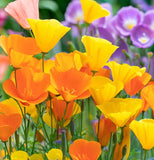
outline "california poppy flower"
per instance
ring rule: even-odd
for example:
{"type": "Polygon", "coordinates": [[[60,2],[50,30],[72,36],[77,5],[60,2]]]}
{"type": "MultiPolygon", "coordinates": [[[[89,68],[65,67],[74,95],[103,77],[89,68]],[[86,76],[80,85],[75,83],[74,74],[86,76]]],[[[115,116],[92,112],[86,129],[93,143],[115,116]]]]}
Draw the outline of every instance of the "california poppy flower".
{"type": "Polygon", "coordinates": [[[69,123],[71,119],[74,115],[79,113],[81,112],[80,107],[78,104],[72,101],[67,104],[67,102],[63,100],[55,98],[53,98],[52,101],[52,107],[51,105],[53,114],[52,117],[52,126],[51,123],[51,114],[50,109],[48,105],[46,106],[49,108],[47,113],[44,114],[43,119],[48,125],[54,127],[52,128],[56,128],[58,123],[59,122],[64,121],[63,126],[63,127],[69,124],[69,123]],[[64,116],[64,114],[66,108],[66,112],[64,116]]]}
{"type": "Polygon", "coordinates": [[[111,61],[106,64],[111,70],[112,74],[112,76],[114,81],[121,81],[125,84],[124,85],[132,79],[137,76],[143,76],[141,75],[145,72],[146,68],[145,67],[141,68],[140,68],[137,66],[131,66],[127,64],[119,64],[114,61],[111,61]]]}
{"type": "Polygon", "coordinates": [[[90,96],[89,88],[90,86],[91,76],[90,76],[85,73],[78,71],[74,68],[71,69],[64,72],[60,71],[58,71],[54,68],[53,67],[50,71],[51,75],[50,80],[51,78],[51,84],[64,99],[64,100],[69,102],[70,101],[77,99],[82,99],[86,98],[90,96]]]}
{"type": "Polygon", "coordinates": [[[110,57],[118,47],[114,45],[112,45],[112,43],[104,39],[100,38],[93,37],[89,36],[83,36],[82,39],[82,41],[85,47],[86,51],[86,53],[83,53],[77,52],[81,57],[82,64],[83,66],[87,63],[88,63],[92,71],[97,71],[101,69],[106,63],[109,59],[110,57]]]}
{"type": "Polygon", "coordinates": [[[132,123],[131,122],[129,126],[130,128],[134,133],[140,142],[143,148],[143,149],[148,150],[152,149],[154,146],[154,138],[153,134],[154,130],[154,120],[152,119],[143,119],[139,121],[133,120],[132,123]]]}
{"type": "Polygon", "coordinates": [[[95,76],[93,77],[92,78],[90,88],[90,92],[94,100],[97,105],[100,104],[101,104],[106,101],[108,101],[116,96],[123,88],[123,83],[119,81],[113,81],[108,78],[101,76],[95,76]]]}
{"type": "Polygon", "coordinates": [[[111,137],[111,133],[115,132],[116,130],[116,126],[111,120],[107,118],[103,118],[103,120],[101,117],[99,125],[99,135],[98,132],[98,120],[93,122],[92,122],[94,130],[96,134],[97,136],[98,134],[99,141],[101,145],[105,147],[106,146],[107,146],[109,142],[111,137]]]}
{"type": "Polygon", "coordinates": [[[36,73],[31,69],[27,67],[24,68],[16,70],[16,82],[10,79],[6,80],[3,84],[3,88],[6,93],[11,96],[20,101],[24,103],[33,104],[37,104],[43,102],[48,96],[48,92],[46,91],[50,83],[50,78],[49,74],[43,73],[36,73]]]}
{"type": "Polygon", "coordinates": [[[93,0],[80,0],[82,8],[84,15],[84,20],[85,22],[90,24],[91,23],[95,20],[100,18],[108,16],[110,14],[109,11],[103,8],[102,7],[102,6],[95,1],[93,0]]]}
{"type": "Polygon", "coordinates": [[[32,19],[28,19],[28,23],[29,23],[32,30],[34,34],[37,44],[40,48],[42,52],[46,53],[50,51],[58,42],[70,29],[70,28],[64,26],[58,21],[54,19],[48,20],[32,19]]]}
{"type": "Polygon", "coordinates": [[[46,155],[48,159],[49,160],[53,159],[51,160],[58,160],[56,159],[61,160],[63,159],[63,154],[61,150],[60,149],[56,149],[52,148],[54,149],[49,150],[48,154],[47,152],[46,155]]]}
{"type": "Polygon", "coordinates": [[[35,39],[33,38],[27,37],[29,38],[24,37],[20,35],[11,35],[8,37],[7,37],[3,35],[1,36],[0,37],[0,45],[2,48],[8,55],[10,63],[16,68],[20,68],[26,66],[32,58],[32,56],[41,52],[39,48],[36,43],[35,39]]]}
{"type": "Polygon", "coordinates": [[[122,127],[129,124],[130,123],[141,108],[142,106],[142,101],[141,99],[125,98],[127,99],[119,98],[113,98],[108,102],[104,102],[100,105],[95,106],[102,112],[105,117],[110,119],[111,121],[117,125],[117,126],[122,127]]]}
{"type": "Polygon", "coordinates": [[[12,152],[11,155],[11,159],[14,160],[20,160],[18,159],[27,160],[29,158],[28,153],[24,151],[18,150],[19,151],[12,152]]]}
{"type": "Polygon", "coordinates": [[[137,76],[135,77],[125,84],[124,88],[127,94],[131,95],[131,96],[136,94],[138,92],[150,81],[151,77],[151,76],[150,74],[145,72],[142,76],[137,76]]]}
{"type": "Polygon", "coordinates": [[[38,19],[39,19],[39,0],[16,0],[16,1],[9,3],[5,9],[6,12],[11,16],[25,29],[30,29],[30,27],[27,21],[27,18],[38,19]]]}
{"type": "Polygon", "coordinates": [[[97,160],[101,154],[101,147],[100,143],[93,141],[89,141],[82,139],[77,139],[79,140],[75,140],[73,143],[73,144],[70,145],[69,149],[69,153],[72,159],[74,160],[78,159],[79,160],[97,160]]]}
{"type": "Polygon", "coordinates": [[[10,136],[15,132],[22,123],[22,118],[20,110],[18,104],[14,101],[16,100],[14,100],[10,98],[10,99],[4,101],[0,103],[0,139],[3,141],[7,141],[10,136]]]}

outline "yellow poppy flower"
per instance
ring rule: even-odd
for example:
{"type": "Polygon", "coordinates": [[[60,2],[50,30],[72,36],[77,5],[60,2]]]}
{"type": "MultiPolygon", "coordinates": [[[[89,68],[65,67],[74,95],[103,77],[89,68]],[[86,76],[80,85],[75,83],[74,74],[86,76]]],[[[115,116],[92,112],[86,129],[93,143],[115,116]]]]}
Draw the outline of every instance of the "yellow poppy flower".
{"type": "Polygon", "coordinates": [[[107,66],[109,66],[111,70],[112,74],[113,80],[117,81],[121,81],[125,84],[133,78],[137,76],[143,76],[141,75],[145,72],[146,68],[145,67],[141,68],[140,68],[137,66],[131,66],[127,64],[119,64],[114,61],[109,61],[111,62],[107,63],[107,66]]]}
{"type": "Polygon", "coordinates": [[[93,98],[97,105],[101,104],[106,101],[108,101],[116,96],[123,88],[124,87],[122,82],[118,81],[112,81],[108,78],[100,76],[94,76],[91,81],[90,90],[91,93],[93,98]]]}
{"type": "Polygon", "coordinates": [[[132,122],[129,127],[130,127],[130,128],[134,133],[140,142],[143,148],[143,149],[148,150],[149,150],[154,147],[154,134],[153,136],[154,128],[154,120],[152,119],[143,119],[139,121],[134,120],[133,122],[132,120],[132,122]]]}
{"type": "Polygon", "coordinates": [[[105,102],[100,105],[97,105],[97,108],[104,114],[106,118],[108,118],[117,125],[117,126],[122,127],[129,123],[138,112],[142,106],[142,101],[141,99],[125,98],[127,99],[118,98],[114,98],[108,102],[105,102]]]}
{"type": "Polygon", "coordinates": [[[36,40],[37,44],[40,48],[42,52],[46,53],[50,51],[58,42],[70,29],[70,28],[64,26],[58,21],[54,19],[49,20],[31,19],[27,19],[28,22],[32,30],[36,40]]]}
{"type": "Polygon", "coordinates": [[[46,154],[46,155],[48,159],[49,160],[58,160],[56,159],[61,160],[63,159],[63,154],[61,150],[59,149],[52,149],[47,153],[46,154]]]}
{"type": "Polygon", "coordinates": [[[110,13],[109,11],[103,8],[102,7],[102,6],[95,1],[93,0],[80,0],[82,8],[84,15],[84,19],[86,23],[91,23],[95,20],[100,18],[108,16],[110,13]]]}
{"type": "Polygon", "coordinates": [[[12,153],[11,154],[11,160],[22,160],[20,159],[24,160],[28,160],[28,156],[29,157],[27,153],[23,151],[16,151],[12,153]]]}
{"type": "Polygon", "coordinates": [[[80,54],[82,63],[84,66],[87,62],[88,63],[92,71],[97,71],[101,68],[103,67],[110,57],[118,47],[114,45],[112,45],[112,43],[104,39],[92,37],[90,36],[83,36],[82,39],[82,41],[85,47],[86,51],[86,53],[82,53],[78,52],[76,53],[80,54]]]}
{"type": "Polygon", "coordinates": [[[40,154],[34,154],[28,158],[30,159],[28,160],[44,160],[43,156],[40,152],[40,154]]]}

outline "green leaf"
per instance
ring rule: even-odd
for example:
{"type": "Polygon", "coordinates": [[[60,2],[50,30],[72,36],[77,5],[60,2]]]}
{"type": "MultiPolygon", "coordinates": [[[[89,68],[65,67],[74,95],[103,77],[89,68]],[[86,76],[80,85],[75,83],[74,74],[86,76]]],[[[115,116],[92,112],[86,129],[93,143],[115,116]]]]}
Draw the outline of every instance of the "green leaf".
{"type": "Polygon", "coordinates": [[[39,8],[42,9],[47,9],[51,11],[56,12],[58,10],[58,6],[57,3],[52,0],[43,0],[39,2],[39,8]]]}

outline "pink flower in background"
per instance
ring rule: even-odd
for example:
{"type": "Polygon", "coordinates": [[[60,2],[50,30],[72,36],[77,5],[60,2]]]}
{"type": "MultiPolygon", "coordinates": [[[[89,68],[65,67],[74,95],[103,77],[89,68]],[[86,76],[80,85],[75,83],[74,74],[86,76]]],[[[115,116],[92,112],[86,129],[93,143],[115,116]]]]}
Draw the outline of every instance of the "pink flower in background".
{"type": "Polygon", "coordinates": [[[7,15],[5,11],[3,10],[5,9],[0,9],[0,28],[3,27],[4,24],[7,17],[7,15]]]}
{"type": "Polygon", "coordinates": [[[5,9],[5,11],[17,21],[22,27],[26,29],[30,29],[30,27],[27,21],[27,18],[34,19],[39,19],[39,0],[16,0],[16,1],[9,3],[5,9]]]}
{"type": "Polygon", "coordinates": [[[3,55],[0,55],[0,80],[1,82],[4,77],[6,71],[9,64],[9,60],[7,56],[3,55]]]}

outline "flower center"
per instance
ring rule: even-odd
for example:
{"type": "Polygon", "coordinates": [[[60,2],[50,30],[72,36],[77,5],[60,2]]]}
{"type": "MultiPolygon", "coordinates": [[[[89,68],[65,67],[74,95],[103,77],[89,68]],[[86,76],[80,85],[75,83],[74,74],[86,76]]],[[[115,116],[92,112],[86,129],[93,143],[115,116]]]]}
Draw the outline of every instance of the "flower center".
{"type": "Polygon", "coordinates": [[[124,22],[124,27],[128,30],[130,30],[135,27],[133,26],[136,26],[136,20],[132,19],[128,19],[128,20],[124,22]]]}
{"type": "Polygon", "coordinates": [[[143,36],[139,38],[138,37],[139,42],[141,42],[143,44],[147,43],[149,40],[149,39],[145,34],[144,32],[143,35],[143,36]]]}

